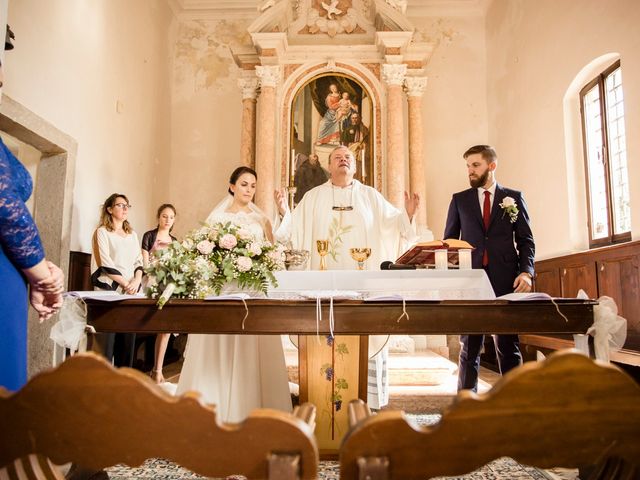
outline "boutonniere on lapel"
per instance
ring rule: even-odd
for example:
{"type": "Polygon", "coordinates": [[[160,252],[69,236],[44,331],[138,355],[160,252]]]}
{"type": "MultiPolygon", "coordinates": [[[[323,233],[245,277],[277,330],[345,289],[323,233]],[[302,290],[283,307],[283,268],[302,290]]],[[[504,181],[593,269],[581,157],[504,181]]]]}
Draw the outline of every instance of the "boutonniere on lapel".
{"type": "Polygon", "coordinates": [[[518,217],[519,211],[516,204],[515,200],[511,197],[507,196],[503,200],[499,205],[503,210],[503,219],[505,214],[509,215],[510,222],[512,223],[516,222],[518,217]]]}

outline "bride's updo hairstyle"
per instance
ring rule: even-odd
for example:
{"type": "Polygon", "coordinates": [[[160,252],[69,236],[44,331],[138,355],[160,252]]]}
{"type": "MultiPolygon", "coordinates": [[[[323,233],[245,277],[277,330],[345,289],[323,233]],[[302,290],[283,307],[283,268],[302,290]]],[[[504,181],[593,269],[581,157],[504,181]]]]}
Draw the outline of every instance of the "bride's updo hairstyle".
{"type": "MultiPolygon", "coordinates": [[[[257,179],[257,173],[252,169],[246,166],[240,166],[233,171],[230,177],[229,182],[230,185],[235,185],[241,175],[248,173],[252,175],[257,179]]],[[[228,193],[233,196],[234,194],[232,190],[228,187],[228,193]]]]}

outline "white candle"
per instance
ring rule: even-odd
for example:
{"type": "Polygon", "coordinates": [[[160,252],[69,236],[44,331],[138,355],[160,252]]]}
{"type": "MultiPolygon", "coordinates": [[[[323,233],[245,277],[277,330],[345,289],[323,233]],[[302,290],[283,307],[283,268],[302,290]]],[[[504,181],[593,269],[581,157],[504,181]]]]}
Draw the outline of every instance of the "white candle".
{"type": "Polygon", "coordinates": [[[435,265],[436,269],[447,270],[448,266],[448,249],[439,249],[435,251],[435,265]]]}
{"type": "Polygon", "coordinates": [[[469,249],[458,249],[459,261],[459,270],[468,270],[472,269],[471,250],[469,249]]]}
{"type": "Polygon", "coordinates": [[[361,173],[363,181],[366,177],[365,164],[365,153],[364,148],[363,148],[360,153],[361,153],[361,173]]]}
{"type": "Polygon", "coordinates": [[[294,182],[295,168],[295,149],[291,149],[290,168],[290,182],[292,186],[294,182]]]}

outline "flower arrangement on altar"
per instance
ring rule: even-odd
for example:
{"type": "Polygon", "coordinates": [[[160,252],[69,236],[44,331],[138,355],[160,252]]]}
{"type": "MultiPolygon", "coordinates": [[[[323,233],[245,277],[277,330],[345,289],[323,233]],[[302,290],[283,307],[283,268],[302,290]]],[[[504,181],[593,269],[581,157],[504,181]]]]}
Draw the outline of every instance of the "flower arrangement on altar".
{"type": "Polygon", "coordinates": [[[225,285],[235,283],[239,289],[253,290],[265,293],[270,285],[278,286],[273,271],[284,269],[284,246],[256,238],[250,231],[231,222],[204,226],[189,233],[182,242],[174,241],[166,248],[156,252],[145,272],[152,278],[147,289],[147,296],[158,299],[158,305],[160,309],[171,296],[178,298],[201,299],[209,295],[220,293],[225,285]]]}

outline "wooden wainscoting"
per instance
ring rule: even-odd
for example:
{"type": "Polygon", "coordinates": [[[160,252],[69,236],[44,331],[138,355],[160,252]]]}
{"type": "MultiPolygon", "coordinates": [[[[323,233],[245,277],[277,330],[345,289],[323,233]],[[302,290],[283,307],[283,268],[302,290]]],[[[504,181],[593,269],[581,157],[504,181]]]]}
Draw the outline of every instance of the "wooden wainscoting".
{"type": "MultiPolygon", "coordinates": [[[[592,298],[608,296],[614,299],[619,309],[619,315],[627,319],[628,326],[626,346],[619,352],[613,352],[611,356],[613,361],[640,367],[640,240],[612,246],[599,248],[564,256],[557,257],[536,262],[537,279],[535,283],[536,291],[545,292],[553,296],[564,297],[575,297],[581,288],[592,298]]],[[[521,335],[521,343],[528,346],[554,350],[571,346],[573,342],[570,337],[530,335],[521,335]]]]}
{"type": "Polygon", "coordinates": [[[75,251],[71,251],[70,254],[68,281],[67,287],[68,291],[84,291],[93,290],[90,279],[90,269],[91,255],[87,253],[75,251]]]}

